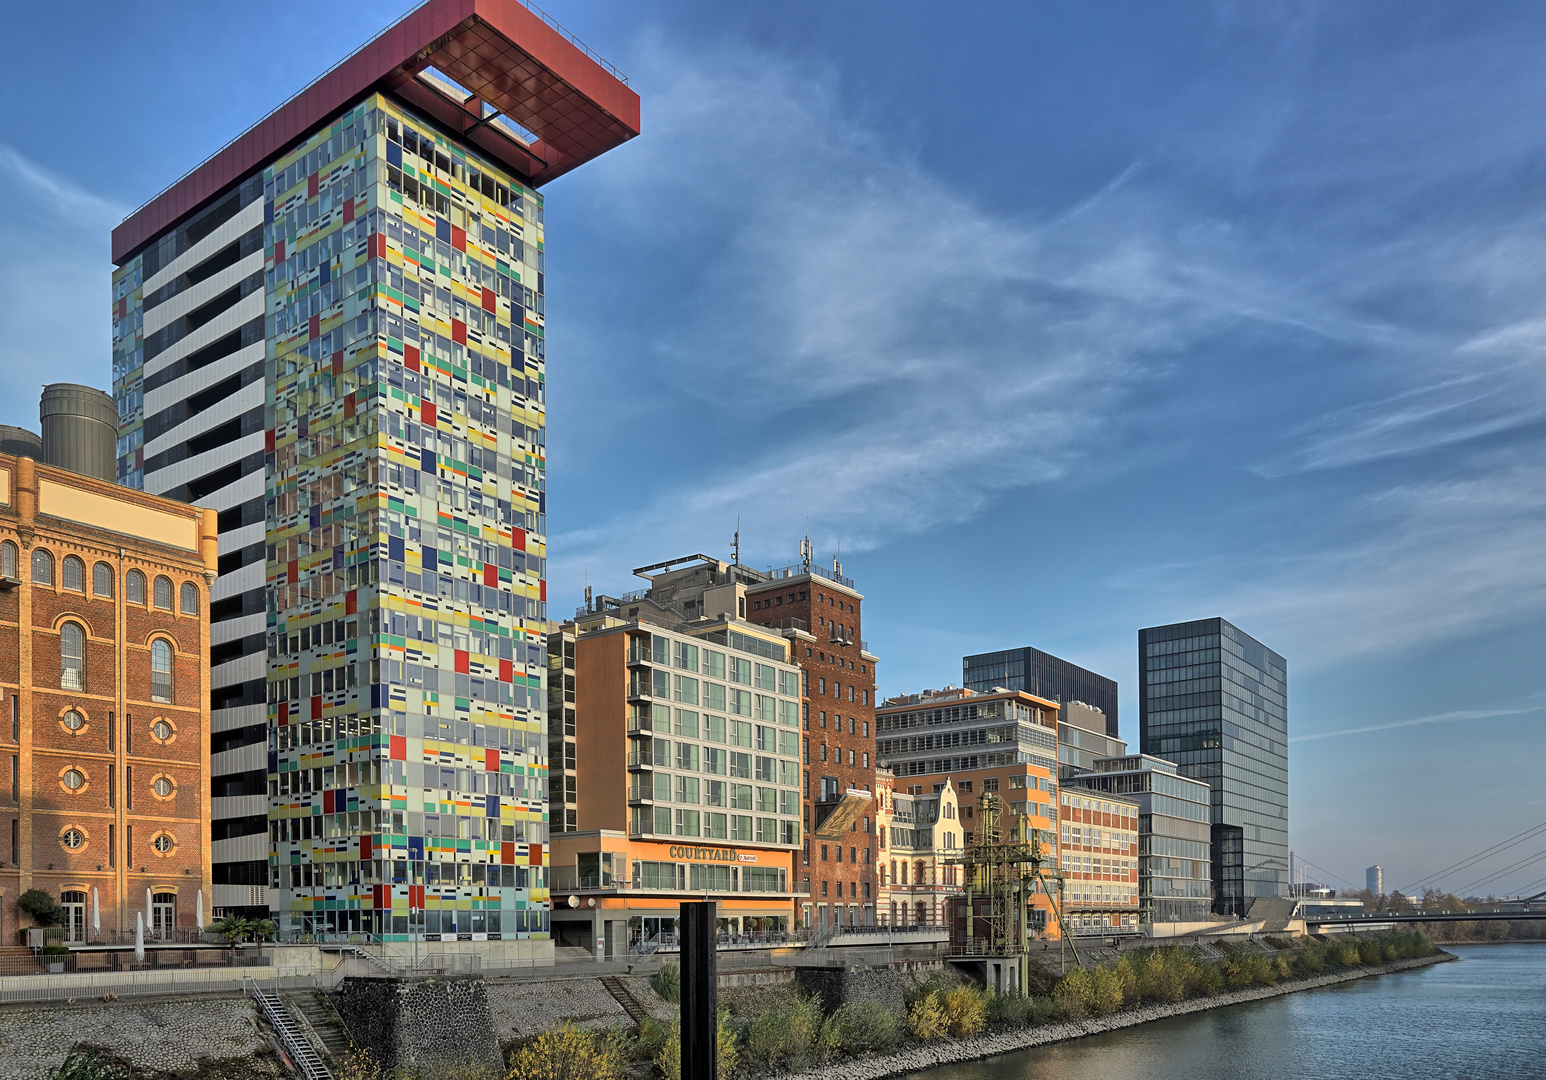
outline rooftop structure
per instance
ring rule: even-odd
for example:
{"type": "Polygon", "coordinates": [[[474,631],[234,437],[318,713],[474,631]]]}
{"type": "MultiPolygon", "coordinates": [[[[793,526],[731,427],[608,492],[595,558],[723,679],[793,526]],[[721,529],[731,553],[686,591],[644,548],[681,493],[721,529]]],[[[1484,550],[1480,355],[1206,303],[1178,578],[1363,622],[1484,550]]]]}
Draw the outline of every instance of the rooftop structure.
{"type": "Polygon", "coordinates": [[[112,233],[112,259],[120,265],[150,240],[195,211],[234,189],[244,178],[334,121],[338,113],[378,91],[400,100],[537,188],[639,134],[641,105],[623,75],[534,8],[515,0],[426,0],[127,217],[112,233]]]}

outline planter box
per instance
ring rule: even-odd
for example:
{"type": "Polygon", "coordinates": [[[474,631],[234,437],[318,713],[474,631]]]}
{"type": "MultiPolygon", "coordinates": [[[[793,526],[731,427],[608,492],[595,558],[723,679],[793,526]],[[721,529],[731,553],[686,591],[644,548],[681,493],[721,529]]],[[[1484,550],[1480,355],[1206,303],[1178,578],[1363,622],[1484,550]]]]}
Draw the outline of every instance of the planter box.
{"type": "Polygon", "coordinates": [[[48,973],[53,974],[63,973],[64,963],[62,959],[45,960],[45,966],[48,973]]]}

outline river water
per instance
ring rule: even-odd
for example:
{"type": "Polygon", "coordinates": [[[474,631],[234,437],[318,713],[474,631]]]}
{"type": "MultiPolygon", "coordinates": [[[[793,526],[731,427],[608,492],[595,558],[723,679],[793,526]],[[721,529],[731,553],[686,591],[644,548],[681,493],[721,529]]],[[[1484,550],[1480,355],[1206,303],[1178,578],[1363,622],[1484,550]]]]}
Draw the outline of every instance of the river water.
{"type": "Polygon", "coordinates": [[[1546,945],[1513,944],[1488,946],[1448,946],[1461,960],[1136,1026],[1116,1032],[915,1074],[915,1080],[1383,1080],[1546,1080],[1546,945]]]}

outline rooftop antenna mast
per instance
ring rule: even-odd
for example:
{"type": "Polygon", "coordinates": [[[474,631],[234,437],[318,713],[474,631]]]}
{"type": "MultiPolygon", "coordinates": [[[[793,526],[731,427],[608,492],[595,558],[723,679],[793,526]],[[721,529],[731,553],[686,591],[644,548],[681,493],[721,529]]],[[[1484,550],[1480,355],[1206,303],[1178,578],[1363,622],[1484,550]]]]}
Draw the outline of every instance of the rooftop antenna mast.
{"type": "Polygon", "coordinates": [[[837,553],[834,559],[833,565],[834,573],[837,577],[842,577],[841,548],[840,540],[837,545],[837,553]]]}
{"type": "Polygon", "coordinates": [[[585,572],[585,583],[584,590],[585,609],[588,614],[593,611],[593,593],[588,581],[588,568],[585,572]]]}
{"type": "Polygon", "coordinates": [[[734,564],[738,566],[740,563],[740,553],[739,532],[740,516],[738,513],[737,518],[737,525],[733,537],[732,547],[734,564]]]}
{"type": "Polygon", "coordinates": [[[813,556],[813,551],[809,535],[809,518],[807,517],[804,537],[802,541],[801,552],[802,567],[805,573],[809,574],[813,556]]]}

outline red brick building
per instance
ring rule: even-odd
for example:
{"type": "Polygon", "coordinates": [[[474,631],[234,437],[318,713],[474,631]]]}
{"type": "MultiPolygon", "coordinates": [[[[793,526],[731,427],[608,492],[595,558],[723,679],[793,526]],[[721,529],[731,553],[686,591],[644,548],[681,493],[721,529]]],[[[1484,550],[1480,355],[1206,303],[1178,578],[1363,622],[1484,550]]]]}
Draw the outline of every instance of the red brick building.
{"type": "Polygon", "coordinates": [[[85,941],[134,932],[136,911],[145,915],[147,938],[195,930],[199,907],[210,919],[209,646],[208,592],[217,568],[215,513],[24,459],[0,455],[0,940],[11,942],[31,918],[17,910],[17,897],[31,888],[46,890],[64,907],[66,940],[85,941]]]}
{"type": "Polygon", "coordinates": [[[791,645],[792,660],[804,671],[802,730],[803,806],[806,837],[801,866],[802,885],[809,887],[800,918],[808,926],[875,925],[878,884],[875,871],[878,843],[875,792],[876,767],[874,717],[877,658],[868,652],[861,637],[863,597],[838,567],[829,571],[811,562],[801,562],[746,587],[746,620],[783,630],[791,645]]]}

